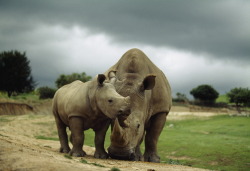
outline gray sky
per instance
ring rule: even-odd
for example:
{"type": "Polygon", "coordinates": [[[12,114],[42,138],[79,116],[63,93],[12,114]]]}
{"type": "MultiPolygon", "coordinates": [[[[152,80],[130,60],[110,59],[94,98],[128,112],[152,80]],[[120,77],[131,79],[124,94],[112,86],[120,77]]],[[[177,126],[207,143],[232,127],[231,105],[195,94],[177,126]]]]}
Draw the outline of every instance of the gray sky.
{"type": "Polygon", "coordinates": [[[16,50],[25,51],[31,62],[33,78],[42,86],[54,86],[55,79],[61,74],[70,74],[74,72],[85,72],[89,75],[93,76],[100,73],[104,73],[109,67],[116,63],[125,52],[132,48],[138,48],[145,52],[148,56],[166,75],[170,82],[173,93],[180,92],[188,95],[191,89],[201,84],[211,84],[221,95],[236,87],[250,87],[250,0],[209,0],[205,1],[197,0],[187,0],[183,1],[177,0],[108,0],[104,1],[98,0],[62,0],[58,1],[46,0],[10,0],[6,1],[0,0],[0,51],[16,50]]]}

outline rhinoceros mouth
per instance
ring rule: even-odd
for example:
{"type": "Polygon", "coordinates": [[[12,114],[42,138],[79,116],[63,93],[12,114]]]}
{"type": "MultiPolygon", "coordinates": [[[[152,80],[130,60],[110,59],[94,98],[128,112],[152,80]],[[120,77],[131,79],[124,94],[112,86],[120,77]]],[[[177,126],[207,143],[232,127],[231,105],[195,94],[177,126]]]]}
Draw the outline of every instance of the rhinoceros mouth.
{"type": "Polygon", "coordinates": [[[118,149],[114,149],[111,147],[109,147],[108,150],[109,156],[114,159],[121,160],[127,160],[134,161],[135,159],[135,155],[134,150],[130,149],[131,150],[118,149]]]}

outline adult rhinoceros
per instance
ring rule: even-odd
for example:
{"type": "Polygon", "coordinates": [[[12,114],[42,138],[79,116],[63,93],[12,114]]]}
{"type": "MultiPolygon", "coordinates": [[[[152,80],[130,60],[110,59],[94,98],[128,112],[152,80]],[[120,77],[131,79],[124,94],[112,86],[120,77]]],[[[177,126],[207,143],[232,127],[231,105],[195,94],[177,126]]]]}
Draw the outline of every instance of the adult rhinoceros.
{"type": "Polygon", "coordinates": [[[154,64],[150,60],[140,49],[131,49],[125,53],[117,63],[108,70],[105,74],[111,76],[113,75],[112,80],[118,93],[124,96],[131,96],[131,113],[128,118],[117,118],[112,122],[111,144],[108,149],[108,152],[111,158],[130,160],[142,160],[152,162],[160,162],[160,158],[157,154],[157,145],[158,139],[166,121],[166,117],[170,110],[172,104],[171,91],[168,81],[162,71],[154,64]],[[140,146],[145,136],[145,148],[144,159],[140,150],[140,146]],[[121,126],[119,120],[126,120],[128,127],[121,126]]]}

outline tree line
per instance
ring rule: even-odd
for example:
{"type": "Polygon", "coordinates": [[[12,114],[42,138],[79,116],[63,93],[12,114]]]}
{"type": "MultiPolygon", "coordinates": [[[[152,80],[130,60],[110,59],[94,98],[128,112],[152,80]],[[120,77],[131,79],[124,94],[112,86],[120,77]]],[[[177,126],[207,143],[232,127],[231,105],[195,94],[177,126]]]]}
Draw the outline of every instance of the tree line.
{"type": "MultiPolygon", "coordinates": [[[[33,91],[37,85],[32,76],[31,73],[30,61],[28,59],[25,52],[22,53],[17,51],[5,51],[0,53],[0,79],[1,77],[0,91],[7,92],[9,98],[14,93],[23,93],[33,91]]],[[[220,94],[210,85],[200,85],[191,90],[190,93],[194,98],[197,103],[203,105],[213,105],[220,94]]],[[[248,88],[244,88],[238,87],[240,88],[234,88],[230,90],[227,94],[228,99],[231,103],[235,103],[237,107],[244,106],[250,106],[250,91],[248,88]]],[[[74,73],[67,75],[63,74],[58,77],[55,82],[57,88],[59,88],[66,84],[70,83],[76,80],[80,80],[84,82],[91,80],[91,76],[89,76],[84,72],[80,73],[74,73]]],[[[40,98],[53,98],[56,89],[51,88],[47,87],[41,87],[37,89],[39,90],[40,98]]],[[[187,102],[188,100],[184,93],[177,93],[177,98],[173,99],[176,101],[182,101],[187,102]]]]}
{"type": "MultiPolygon", "coordinates": [[[[36,87],[37,83],[34,80],[31,73],[30,61],[28,59],[25,52],[22,53],[18,51],[5,51],[0,53],[0,76],[1,80],[0,87],[0,91],[7,92],[8,97],[10,97],[14,94],[23,93],[27,93],[33,91],[36,87]]],[[[91,76],[89,76],[84,72],[81,73],[75,73],[68,75],[63,74],[58,77],[55,82],[55,83],[58,89],[59,88],[66,84],[68,84],[76,80],[80,80],[84,82],[91,80],[91,76]]],[[[53,98],[56,89],[51,88],[47,87],[39,87],[38,90],[41,99],[49,98],[53,98]]]]}

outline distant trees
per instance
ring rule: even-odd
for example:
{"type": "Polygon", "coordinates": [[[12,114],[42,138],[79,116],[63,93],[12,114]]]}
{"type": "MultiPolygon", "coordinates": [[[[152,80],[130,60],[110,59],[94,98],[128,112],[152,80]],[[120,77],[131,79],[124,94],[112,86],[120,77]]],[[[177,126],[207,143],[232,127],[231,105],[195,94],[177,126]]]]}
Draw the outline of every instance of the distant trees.
{"type": "Polygon", "coordinates": [[[85,82],[89,81],[91,78],[91,76],[87,76],[85,72],[84,72],[80,74],[78,73],[74,73],[70,75],[63,75],[65,74],[60,75],[58,79],[55,82],[56,86],[59,88],[66,84],[68,84],[76,80],[79,80],[85,82]]]}
{"type": "Polygon", "coordinates": [[[56,91],[56,89],[45,86],[46,87],[42,87],[38,88],[39,98],[40,99],[46,99],[53,98],[56,91]]]}
{"type": "Polygon", "coordinates": [[[0,79],[1,77],[0,91],[6,91],[9,97],[11,96],[13,92],[21,93],[26,92],[32,91],[35,87],[35,83],[31,74],[31,69],[29,65],[30,61],[27,58],[25,52],[21,53],[17,51],[7,51],[9,52],[4,52],[0,53],[0,79]]]}
{"type": "Polygon", "coordinates": [[[233,88],[235,89],[231,89],[230,92],[227,93],[228,98],[231,103],[235,103],[236,104],[236,108],[239,108],[241,105],[246,106],[250,106],[250,90],[247,88],[233,88]]]}
{"type": "Polygon", "coordinates": [[[208,85],[199,85],[198,87],[194,88],[190,91],[190,94],[193,95],[194,99],[199,101],[199,103],[206,105],[210,105],[214,104],[215,100],[218,98],[219,94],[212,86],[208,85]]]}
{"type": "Polygon", "coordinates": [[[189,103],[189,101],[185,94],[178,92],[176,94],[176,98],[173,98],[174,103],[175,102],[188,103],[189,103]]]}

